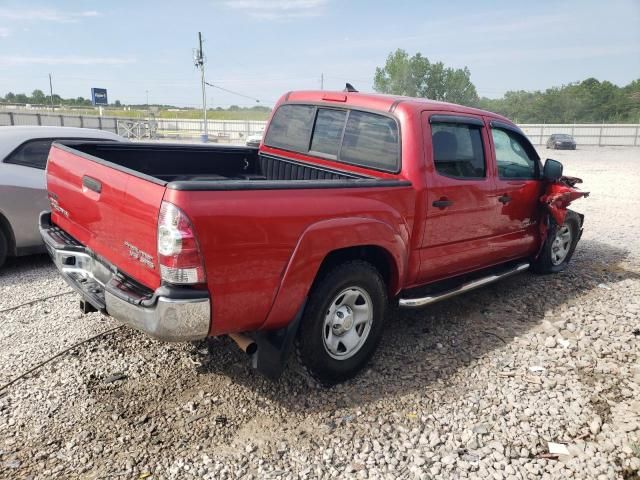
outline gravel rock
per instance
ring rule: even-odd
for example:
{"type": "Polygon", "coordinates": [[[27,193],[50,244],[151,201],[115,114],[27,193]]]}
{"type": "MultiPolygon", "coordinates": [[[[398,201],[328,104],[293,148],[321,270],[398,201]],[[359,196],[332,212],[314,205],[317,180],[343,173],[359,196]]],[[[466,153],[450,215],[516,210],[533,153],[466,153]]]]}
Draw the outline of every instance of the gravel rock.
{"type": "MultiPolygon", "coordinates": [[[[567,174],[582,177],[591,196],[574,204],[586,217],[584,234],[568,269],[556,275],[540,276],[526,273],[419,311],[393,311],[379,350],[362,376],[327,390],[310,383],[293,360],[278,383],[270,381],[253,372],[245,355],[224,338],[196,345],[160,343],[126,327],[76,347],[0,393],[0,478],[166,478],[170,479],[353,478],[484,478],[604,479],[633,478],[640,466],[640,336],[633,333],[640,325],[640,165],[637,148],[576,149],[552,154],[564,163],[567,174]],[[570,454],[559,460],[545,459],[548,442],[565,443],[570,454]]],[[[79,315],[77,300],[45,257],[11,259],[0,275],[0,387],[63,349],[119,324],[97,313],[79,315]],[[37,299],[61,294],[44,302],[37,299]]]]}

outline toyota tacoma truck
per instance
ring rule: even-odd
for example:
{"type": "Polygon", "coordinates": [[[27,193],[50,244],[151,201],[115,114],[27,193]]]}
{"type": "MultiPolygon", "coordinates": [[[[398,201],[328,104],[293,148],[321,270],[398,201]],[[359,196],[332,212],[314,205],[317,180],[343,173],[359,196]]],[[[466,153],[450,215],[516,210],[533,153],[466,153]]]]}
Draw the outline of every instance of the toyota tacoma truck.
{"type": "Polygon", "coordinates": [[[51,210],[40,215],[40,230],[49,252],[65,280],[80,293],[83,311],[99,310],[162,341],[189,341],[227,335],[250,354],[255,369],[277,378],[294,348],[306,370],[322,384],[333,384],[354,376],[366,364],[379,344],[388,307],[412,308],[421,307],[528,269],[545,274],[565,269],[581,236],[583,216],[567,209],[569,202],[586,194],[574,188],[579,179],[562,176],[562,165],[550,159],[544,165],[524,133],[508,119],[486,111],[422,99],[354,92],[298,91],[285,94],[276,104],[259,148],[220,146],[61,141],[52,145],[47,168],[48,194],[51,210]]]}

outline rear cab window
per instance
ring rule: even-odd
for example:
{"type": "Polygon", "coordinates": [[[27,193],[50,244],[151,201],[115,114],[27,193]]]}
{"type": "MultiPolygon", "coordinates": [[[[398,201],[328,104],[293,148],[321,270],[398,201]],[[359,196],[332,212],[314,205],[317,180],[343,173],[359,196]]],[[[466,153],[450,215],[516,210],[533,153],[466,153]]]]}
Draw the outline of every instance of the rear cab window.
{"type": "Polygon", "coordinates": [[[350,108],[342,108],[297,104],[284,104],[275,112],[265,137],[264,144],[271,147],[328,159],[342,163],[393,173],[400,171],[400,141],[398,124],[394,118],[386,115],[350,108]]]}

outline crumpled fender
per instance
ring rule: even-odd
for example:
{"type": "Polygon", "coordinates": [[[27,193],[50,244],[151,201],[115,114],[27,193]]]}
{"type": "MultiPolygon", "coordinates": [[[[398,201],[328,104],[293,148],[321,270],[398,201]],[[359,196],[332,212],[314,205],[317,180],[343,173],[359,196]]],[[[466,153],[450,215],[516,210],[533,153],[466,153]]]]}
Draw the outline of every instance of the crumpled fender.
{"type": "Polygon", "coordinates": [[[333,251],[350,247],[374,245],[382,248],[388,253],[394,264],[390,289],[395,294],[404,280],[407,268],[408,237],[393,229],[391,225],[372,218],[351,217],[326,220],[313,224],[303,232],[285,270],[272,307],[261,329],[270,329],[279,328],[290,322],[306,298],[321,265],[326,256],[333,251]]]}
{"type": "Polygon", "coordinates": [[[545,192],[540,198],[540,203],[544,206],[546,213],[539,223],[541,239],[539,250],[536,257],[540,254],[550,231],[555,232],[555,228],[559,225],[563,225],[567,214],[567,210],[570,204],[575,200],[583,197],[585,198],[589,196],[589,192],[580,191],[575,185],[583,182],[580,178],[563,176],[557,181],[548,183],[546,187],[545,192]]]}
{"type": "Polygon", "coordinates": [[[546,188],[545,194],[540,197],[540,202],[545,206],[547,210],[552,216],[558,225],[563,225],[565,219],[568,206],[575,200],[589,195],[589,192],[583,192],[574,186],[583,181],[575,177],[566,177],[562,176],[558,181],[549,183],[546,188]]]}

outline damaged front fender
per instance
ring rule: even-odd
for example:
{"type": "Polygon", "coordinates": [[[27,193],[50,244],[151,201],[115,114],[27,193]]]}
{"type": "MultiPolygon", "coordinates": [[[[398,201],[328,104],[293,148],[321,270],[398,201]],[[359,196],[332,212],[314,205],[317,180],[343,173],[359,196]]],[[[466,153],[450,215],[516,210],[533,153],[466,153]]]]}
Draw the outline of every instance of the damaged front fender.
{"type": "Polygon", "coordinates": [[[540,201],[558,225],[563,225],[566,217],[567,209],[572,202],[577,199],[588,196],[589,192],[580,191],[575,185],[583,182],[581,179],[574,177],[567,177],[563,176],[558,180],[553,182],[549,182],[546,187],[545,194],[540,197],[540,201]]]}
{"type": "MultiPolygon", "coordinates": [[[[585,198],[589,196],[589,192],[580,191],[575,185],[583,182],[580,178],[562,176],[556,181],[548,182],[546,186],[544,195],[541,196],[539,200],[545,211],[539,223],[541,240],[537,258],[542,250],[548,237],[554,238],[557,226],[564,225],[569,205],[575,200],[583,197],[585,198]]],[[[584,217],[580,214],[581,226],[584,217]]]]}

